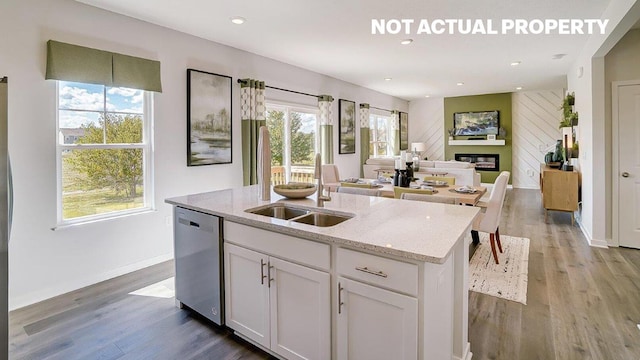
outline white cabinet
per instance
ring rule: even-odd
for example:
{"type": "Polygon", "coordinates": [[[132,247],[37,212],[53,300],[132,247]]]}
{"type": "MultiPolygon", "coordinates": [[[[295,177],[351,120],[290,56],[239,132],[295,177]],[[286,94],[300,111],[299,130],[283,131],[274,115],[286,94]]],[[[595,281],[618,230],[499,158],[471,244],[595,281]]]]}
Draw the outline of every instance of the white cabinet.
{"type": "Polygon", "coordinates": [[[338,277],[338,289],[337,342],[337,358],[343,360],[408,359],[416,360],[418,356],[418,303],[416,298],[411,297],[344,278],[338,277]]]}
{"type": "Polygon", "coordinates": [[[344,360],[375,359],[418,359],[418,301],[416,297],[418,292],[418,265],[403,262],[342,248],[337,248],[336,268],[339,275],[337,289],[337,357],[344,360]],[[403,292],[412,296],[403,295],[397,292],[403,292]]]}
{"type": "Polygon", "coordinates": [[[260,253],[226,243],[224,247],[225,299],[226,321],[227,326],[241,333],[248,338],[265,347],[270,347],[269,306],[269,289],[267,285],[267,257],[260,253]]]}
{"type": "Polygon", "coordinates": [[[229,327],[266,348],[288,359],[329,359],[331,350],[330,335],[330,279],[329,274],[225,242],[224,250],[225,258],[225,278],[226,322],[229,327]]]}

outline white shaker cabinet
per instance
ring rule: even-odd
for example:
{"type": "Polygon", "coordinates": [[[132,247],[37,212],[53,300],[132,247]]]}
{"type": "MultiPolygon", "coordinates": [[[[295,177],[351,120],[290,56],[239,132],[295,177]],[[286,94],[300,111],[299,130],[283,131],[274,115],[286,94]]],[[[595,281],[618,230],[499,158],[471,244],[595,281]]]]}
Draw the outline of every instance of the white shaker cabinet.
{"type": "Polygon", "coordinates": [[[225,305],[227,326],[241,333],[246,337],[267,348],[270,346],[270,328],[269,289],[267,285],[267,261],[268,257],[260,253],[229,244],[224,244],[225,305]]]}
{"type": "Polygon", "coordinates": [[[337,317],[337,358],[341,360],[410,359],[415,360],[418,356],[418,306],[417,299],[369,285],[339,277],[339,298],[341,302],[339,313],[337,317]]]}
{"type": "Polygon", "coordinates": [[[224,251],[225,256],[226,320],[227,326],[264,347],[288,359],[329,359],[331,350],[330,335],[330,279],[329,274],[225,242],[224,251]]]}

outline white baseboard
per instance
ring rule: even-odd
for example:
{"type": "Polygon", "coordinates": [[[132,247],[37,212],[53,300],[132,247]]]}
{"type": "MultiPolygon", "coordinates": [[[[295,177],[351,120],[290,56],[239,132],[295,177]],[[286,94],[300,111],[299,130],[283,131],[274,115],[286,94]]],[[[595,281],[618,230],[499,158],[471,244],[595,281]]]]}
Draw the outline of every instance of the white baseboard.
{"type": "Polygon", "coordinates": [[[473,355],[471,351],[470,350],[470,344],[471,343],[467,342],[464,352],[462,355],[462,357],[458,357],[454,355],[452,356],[452,360],[471,360],[473,355]]]}
{"type": "Polygon", "coordinates": [[[17,297],[13,298],[9,295],[9,311],[11,311],[30,305],[91,285],[147,267],[166,261],[173,259],[173,253],[169,253],[124,266],[99,274],[88,274],[80,278],[75,279],[71,281],[57,283],[52,286],[17,297]]]}
{"type": "Polygon", "coordinates": [[[580,214],[577,212],[574,213],[575,220],[586,239],[589,246],[600,248],[608,248],[608,242],[605,240],[597,239],[593,239],[591,235],[583,225],[581,221],[580,214]]]}

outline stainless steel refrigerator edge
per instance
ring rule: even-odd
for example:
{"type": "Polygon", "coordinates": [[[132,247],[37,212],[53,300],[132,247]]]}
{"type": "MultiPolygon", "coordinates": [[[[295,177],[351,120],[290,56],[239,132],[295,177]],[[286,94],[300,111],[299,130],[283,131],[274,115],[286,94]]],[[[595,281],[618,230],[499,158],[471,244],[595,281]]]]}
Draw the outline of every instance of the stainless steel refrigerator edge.
{"type": "Polygon", "coordinates": [[[8,81],[7,77],[0,78],[0,293],[0,334],[1,338],[0,343],[0,358],[8,358],[8,252],[9,230],[9,211],[10,213],[8,182],[9,184],[8,143],[8,81]]]}
{"type": "Polygon", "coordinates": [[[185,305],[200,314],[217,324],[222,325],[224,321],[223,308],[221,244],[222,238],[221,221],[218,217],[174,206],[174,235],[175,277],[175,296],[179,306],[185,305]]]}

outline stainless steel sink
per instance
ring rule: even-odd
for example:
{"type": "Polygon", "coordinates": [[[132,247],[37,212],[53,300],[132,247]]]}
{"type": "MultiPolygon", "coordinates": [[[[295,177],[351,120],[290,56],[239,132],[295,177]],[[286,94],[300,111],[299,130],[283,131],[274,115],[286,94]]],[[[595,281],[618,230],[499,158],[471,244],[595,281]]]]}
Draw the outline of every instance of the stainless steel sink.
{"type": "Polygon", "coordinates": [[[322,227],[327,227],[336,225],[347,220],[351,218],[351,217],[339,215],[323,213],[312,212],[308,214],[294,219],[291,221],[322,227]]]}
{"type": "Polygon", "coordinates": [[[283,205],[277,204],[277,205],[256,209],[250,209],[246,211],[254,214],[266,216],[280,219],[287,220],[304,215],[305,215],[311,212],[309,210],[294,208],[283,205]]]}
{"type": "Polygon", "coordinates": [[[288,220],[300,223],[321,227],[327,227],[336,225],[345,221],[356,215],[350,214],[338,214],[325,212],[314,209],[308,209],[293,207],[286,204],[272,204],[267,206],[244,210],[250,213],[284,220],[288,220]]]}

